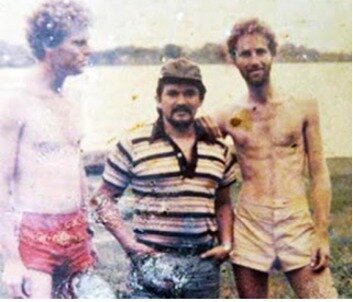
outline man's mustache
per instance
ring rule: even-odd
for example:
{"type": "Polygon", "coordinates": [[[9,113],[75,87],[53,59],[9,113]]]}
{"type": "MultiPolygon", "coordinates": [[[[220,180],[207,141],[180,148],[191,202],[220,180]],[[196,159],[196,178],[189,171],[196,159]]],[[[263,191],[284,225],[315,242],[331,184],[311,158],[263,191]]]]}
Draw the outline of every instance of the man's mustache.
{"type": "Polygon", "coordinates": [[[191,110],[188,106],[184,105],[177,105],[176,107],[172,109],[172,114],[173,114],[179,111],[183,111],[189,113],[191,116],[192,112],[191,110]]]}

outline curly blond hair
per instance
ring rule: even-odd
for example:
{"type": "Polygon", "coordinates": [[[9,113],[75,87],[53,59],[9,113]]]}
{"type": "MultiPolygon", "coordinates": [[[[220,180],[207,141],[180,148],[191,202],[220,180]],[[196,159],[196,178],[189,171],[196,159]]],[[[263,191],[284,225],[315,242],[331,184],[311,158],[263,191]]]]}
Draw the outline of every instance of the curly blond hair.
{"type": "Polygon", "coordinates": [[[252,34],[259,34],[263,36],[268,42],[268,46],[270,51],[273,56],[275,56],[277,52],[277,46],[278,46],[275,35],[272,31],[269,26],[255,18],[252,18],[239,23],[235,23],[233,27],[230,35],[227,41],[228,51],[233,60],[236,58],[236,49],[237,43],[240,38],[245,35],[252,34]]]}
{"type": "Polygon", "coordinates": [[[26,37],[29,44],[35,57],[40,60],[45,56],[45,47],[54,48],[60,44],[64,39],[74,31],[80,30],[84,30],[91,24],[91,17],[89,11],[84,7],[78,3],[71,0],[46,0],[27,20],[26,37]]]}

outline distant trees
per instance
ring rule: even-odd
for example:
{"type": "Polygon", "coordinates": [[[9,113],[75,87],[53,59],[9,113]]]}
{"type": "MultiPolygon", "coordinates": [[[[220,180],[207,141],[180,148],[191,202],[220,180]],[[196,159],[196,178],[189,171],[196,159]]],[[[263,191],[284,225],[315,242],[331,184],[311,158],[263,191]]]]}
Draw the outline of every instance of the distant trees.
{"type": "Polygon", "coordinates": [[[303,46],[297,46],[291,43],[287,43],[279,47],[278,51],[277,60],[283,62],[315,62],[320,61],[320,54],[316,49],[308,48],[307,48],[303,46]]]}
{"type": "Polygon", "coordinates": [[[28,66],[34,63],[34,60],[27,50],[23,47],[9,44],[3,41],[0,41],[0,68],[1,66],[12,67],[19,67],[28,66]]]}
{"type": "MultiPolygon", "coordinates": [[[[194,49],[187,48],[174,44],[170,43],[161,48],[149,48],[133,46],[129,46],[117,47],[113,49],[93,53],[90,58],[90,64],[95,65],[143,65],[160,64],[166,60],[172,58],[177,58],[182,56],[186,56],[195,61],[202,64],[218,64],[225,61],[226,51],[222,45],[214,43],[205,43],[202,47],[194,49]]],[[[350,62],[352,58],[351,54],[343,53],[321,53],[317,50],[312,48],[308,48],[302,45],[298,46],[291,43],[287,43],[280,46],[278,50],[277,61],[282,62],[350,62]]],[[[13,67],[23,67],[33,64],[33,59],[25,48],[17,46],[10,45],[0,40],[0,67],[4,66],[13,67]]]]}
{"type": "Polygon", "coordinates": [[[205,45],[200,48],[194,50],[190,52],[190,58],[200,63],[210,63],[208,64],[216,63],[220,63],[224,61],[225,60],[225,56],[226,54],[223,48],[220,44],[210,43],[206,43],[205,45]]]}
{"type": "Polygon", "coordinates": [[[173,59],[178,58],[184,55],[185,55],[184,51],[182,47],[174,44],[169,44],[165,45],[162,51],[162,55],[167,59],[173,59]]]}

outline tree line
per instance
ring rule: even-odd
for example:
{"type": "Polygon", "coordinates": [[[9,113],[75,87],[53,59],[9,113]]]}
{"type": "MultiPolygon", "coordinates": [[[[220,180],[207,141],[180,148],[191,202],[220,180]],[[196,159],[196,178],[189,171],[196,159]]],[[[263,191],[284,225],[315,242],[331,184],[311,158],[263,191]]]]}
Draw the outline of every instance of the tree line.
{"type": "MultiPolygon", "coordinates": [[[[176,58],[185,56],[201,64],[219,64],[224,62],[229,59],[224,45],[213,43],[205,43],[202,47],[193,49],[174,44],[168,44],[161,48],[154,47],[148,48],[133,46],[127,46],[117,47],[113,49],[95,52],[90,56],[90,65],[145,65],[160,64],[170,58],[176,58]]],[[[298,46],[291,43],[285,43],[279,47],[276,59],[279,62],[351,62],[352,58],[351,53],[335,52],[320,52],[314,48],[310,48],[300,45],[298,46]]],[[[23,47],[14,45],[7,44],[6,42],[0,41],[0,67],[23,67],[32,65],[34,61],[28,50],[23,47]]]]}

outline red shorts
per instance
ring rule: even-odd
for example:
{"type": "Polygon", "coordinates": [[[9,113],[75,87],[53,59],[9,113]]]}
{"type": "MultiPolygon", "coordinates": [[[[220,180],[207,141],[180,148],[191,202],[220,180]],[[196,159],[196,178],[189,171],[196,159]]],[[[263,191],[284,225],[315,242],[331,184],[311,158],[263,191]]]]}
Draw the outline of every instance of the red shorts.
{"type": "Polygon", "coordinates": [[[88,226],[84,215],[80,212],[67,214],[45,214],[23,213],[22,221],[20,227],[20,236],[19,250],[24,265],[28,268],[52,274],[55,269],[60,269],[64,268],[65,274],[71,275],[89,268],[95,264],[95,258],[91,248],[90,237],[87,231],[88,226]]]}

